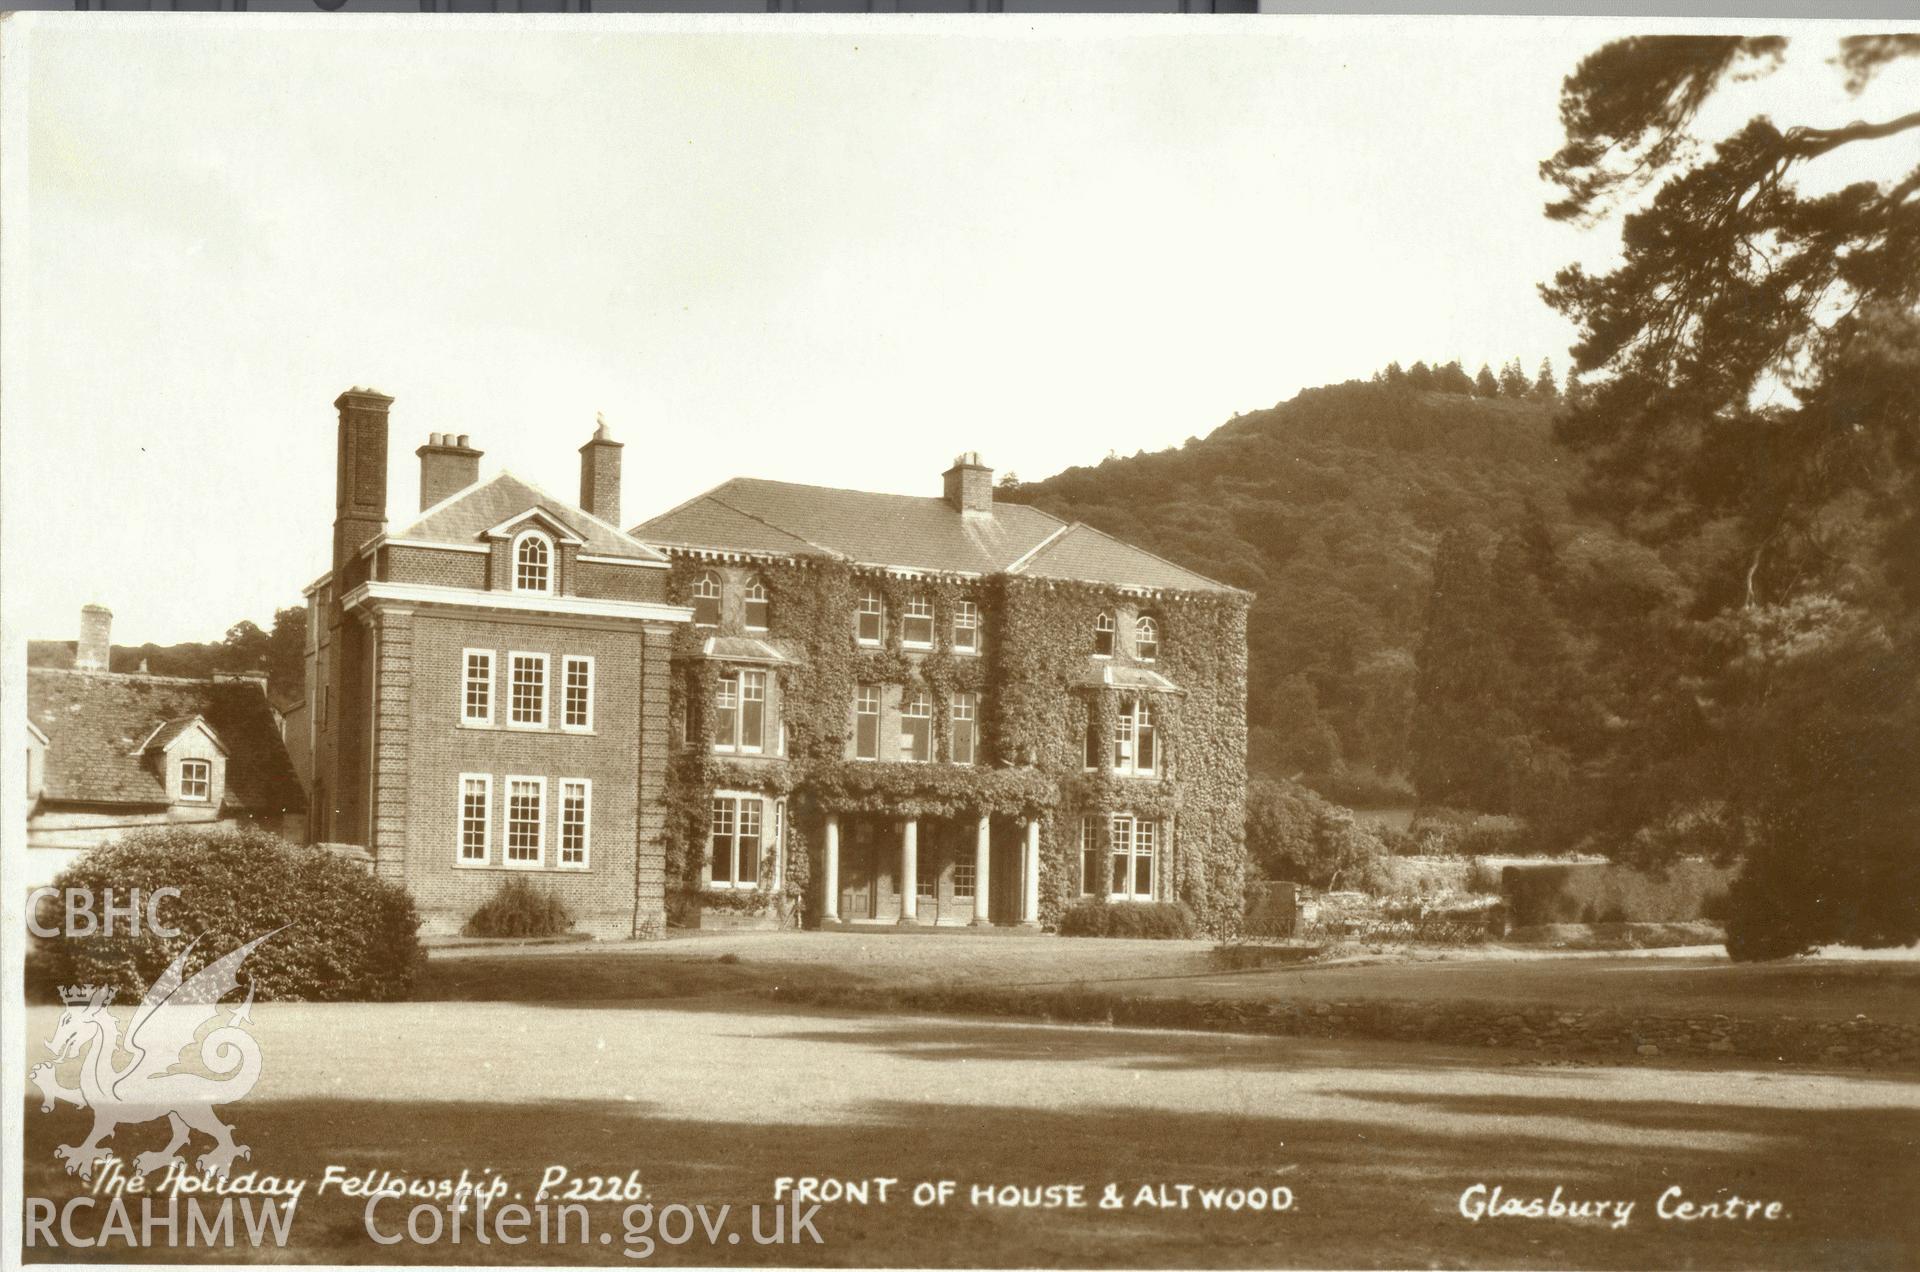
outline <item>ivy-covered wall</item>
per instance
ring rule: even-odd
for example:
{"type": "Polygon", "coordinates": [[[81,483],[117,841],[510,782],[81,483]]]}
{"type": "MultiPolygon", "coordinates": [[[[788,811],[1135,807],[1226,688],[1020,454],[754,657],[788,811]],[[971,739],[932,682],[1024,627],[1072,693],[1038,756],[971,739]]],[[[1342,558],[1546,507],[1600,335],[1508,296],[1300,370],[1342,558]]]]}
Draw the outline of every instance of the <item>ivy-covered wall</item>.
{"type": "MultiPolygon", "coordinates": [[[[1040,921],[1050,927],[1080,890],[1080,817],[1091,815],[1102,851],[1110,811],[1162,819],[1169,831],[1161,855],[1162,896],[1187,902],[1209,929],[1227,932],[1238,922],[1244,868],[1243,804],[1246,775],[1246,596],[1235,593],[1182,593],[1137,597],[1097,585],[1013,576],[904,578],[860,572],[838,558],[798,557],[722,563],[676,554],[668,585],[673,603],[688,604],[694,582],[709,570],[721,576],[725,598],[718,635],[743,635],[739,597],[751,575],[763,581],[770,603],[769,630],[753,633],[789,660],[771,669],[785,730],[785,755],[753,757],[714,755],[711,706],[722,665],[698,655],[714,627],[681,630],[672,711],[687,733],[669,773],[668,887],[698,894],[713,791],[742,790],[787,797],[787,868],[776,898],[769,853],[760,892],[699,893],[700,904],[814,914],[824,813],[831,811],[970,818],[988,812],[1041,819],[1040,921]],[[1165,761],[1158,778],[1126,777],[1084,769],[1089,724],[1109,737],[1122,692],[1094,687],[1093,624],[1104,609],[1130,634],[1134,613],[1152,613],[1160,627],[1158,656],[1151,666],[1185,693],[1152,695],[1165,761]],[[854,687],[863,683],[925,690],[932,699],[935,761],[949,756],[950,700],[956,690],[982,694],[974,765],[851,761],[854,687]],[[868,586],[880,589],[888,612],[884,645],[876,648],[855,641],[854,601],[868,586]],[[900,616],[914,594],[934,602],[935,647],[927,652],[902,648],[900,616]],[[954,603],[970,598],[981,609],[982,651],[956,654],[952,646],[954,603]]],[[[1110,665],[1128,665],[1132,642],[1123,638],[1110,665]]]]}

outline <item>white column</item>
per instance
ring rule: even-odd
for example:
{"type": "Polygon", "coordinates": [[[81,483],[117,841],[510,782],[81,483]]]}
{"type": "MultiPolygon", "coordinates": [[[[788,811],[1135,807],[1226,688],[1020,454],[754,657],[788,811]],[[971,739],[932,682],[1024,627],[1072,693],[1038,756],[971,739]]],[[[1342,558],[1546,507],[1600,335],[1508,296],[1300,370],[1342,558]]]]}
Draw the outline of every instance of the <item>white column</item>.
{"type": "Polygon", "coordinates": [[[1023,887],[1020,919],[1023,925],[1034,926],[1038,923],[1040,850],[1040,826],[1037,818],[1029,818],[1026,823],[1026,833],[1022,877],[1023,887]]]}
{"type": "Polygon", "coordinates": [[[836,921],[839,917],[839,826],[837,813],[827,813],[825,820],[824,866],[824,895],[822,916],[825,921],[836,921]]]}
{"type": "Polygon", "coordinates": [[[974,903],[973,926],[990,926],[989,909],[990,881],[990,816],[983,813],[978,819],[975,860],[974,903]]]}
{"type": "Polygon", "coordinates": [[[900,893],[900,923],[917,923],[917,818],[909,817],[904,819],[901,848],[900,893]]]}

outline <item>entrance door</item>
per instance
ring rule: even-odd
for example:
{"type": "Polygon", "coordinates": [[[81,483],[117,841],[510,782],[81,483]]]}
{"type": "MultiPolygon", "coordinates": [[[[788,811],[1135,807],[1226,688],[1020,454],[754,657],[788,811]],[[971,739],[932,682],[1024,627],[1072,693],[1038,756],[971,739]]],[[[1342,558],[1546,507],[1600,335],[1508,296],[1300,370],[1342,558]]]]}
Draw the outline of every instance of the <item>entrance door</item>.
{"type": "Polygon", "coordinates": [[[855,816],[844,818],[840,868],[841,884],[840,913],[843,919],[870,919],[876,916],[876,892],[878,875],[875,838],[871,819],[855,816]]]}
{"type": "Polygon", "coordinates": [[[917,897],[916,911],[919,923],[930,925],[938,922],[941,915],[942,879],[949,854],[946,840],[945,823],[924,817],[918,827],[916,875],[917,897]]]}

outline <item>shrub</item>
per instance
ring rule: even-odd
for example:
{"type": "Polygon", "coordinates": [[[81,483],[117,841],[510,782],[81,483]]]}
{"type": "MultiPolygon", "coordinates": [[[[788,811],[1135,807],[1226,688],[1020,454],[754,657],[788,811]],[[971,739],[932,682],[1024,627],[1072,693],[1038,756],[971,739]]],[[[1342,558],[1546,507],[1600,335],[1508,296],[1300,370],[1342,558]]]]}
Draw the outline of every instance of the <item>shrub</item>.
{"type": "Polygon", "coordinates": [[[480,937],[543,937],[563,934],[571,928],[574,917],[556,891],[536,885],[525,875],[513,875],[504,879],[492,894],[471,917],[466,927],[467,934],[480,937]]]}
{"type": "Polygon", "coordinates": [[[132,890],[178,889],[178,895],[161,901],[158,918],[179,935],[161,938],[143,926],[138,935],[62,936],[48,942],[49,971],[58,983],[109,985],[137,1001],[180,952],[198,939],[188,973],[256,938],[281,928],[247,958],[238,975],[259,1000],[390,1001],[406,998],[424,955],[418,939],[419,918],[407,890],[323,848],[299,845],[254,827],[171,827],[140,830],[90,851],[56,878],[53,887],[90,889],[98,899],[110,888],[118,900],[132,890]]]}
{"type": "Polygon", "coordinates": [[[1144,902],[1111,903],[1097,898],[1079,901],[1063,910],[1058,930],[1062,936],[1170,939],[1193,938],[1199,930],[1196,916],[1184,903],[1144,902]]]}
{"type": "Polygon", "coordinates": [[[1703,861],[1677,861],[1663,870],[1643,871],[1612,863],[1587,863],[1505,867],[1502,873],[1502,891],[1515,927],[1560,923],[1677,922],[1701,919],[1720,913],[1734,870],[1703,861]]]}

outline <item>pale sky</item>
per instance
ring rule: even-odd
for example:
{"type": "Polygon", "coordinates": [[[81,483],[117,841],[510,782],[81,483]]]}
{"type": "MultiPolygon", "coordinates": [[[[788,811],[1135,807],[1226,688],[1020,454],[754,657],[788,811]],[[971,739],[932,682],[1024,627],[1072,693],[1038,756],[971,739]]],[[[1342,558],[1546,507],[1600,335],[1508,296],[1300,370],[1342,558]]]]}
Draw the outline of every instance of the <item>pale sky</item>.
{"type": "MultiPolygon", "coordinates": [[[[1265,21],[1215,36],[1204,23],[985,22],[942,37],[849,26],[782,34],[551,25],[536,32],[324,21],[204,22],[169,18],[117,28],[9,20],[6,75],[26,71],[7,159],[30,215],[8,238],[5,619],[14,637],[71,638],[84,601],[112,607],[117,643],[215,638],[241,617],[265,624],[329,563],[336,394],[356,384],[393,394],[389,526],[417,510],[417,446],[433,431],[468,432],[485,460],[575,498],[579,447],[603,411],[625,449],[624,519],[629,526],[735,474],[932,495],[956,451],[1032,479],[1106,455],[1166,447],[1312,385],[1365,376],[1389,360],[1564,362],[1572,331],[1537,298],[1536,285],[1569,260],[1610,254],[1618,224],[1585,233],[1547,223],[1536,165],[1560,144],[1556,92],[1579,58],[1626,28],[1597,22],[1265,21]]],[[[1825,87],[1831,32],[1799,58],[1825,87]]],[[[1829,91],[1836,123],[1862,108],[1829,91]]]]}

